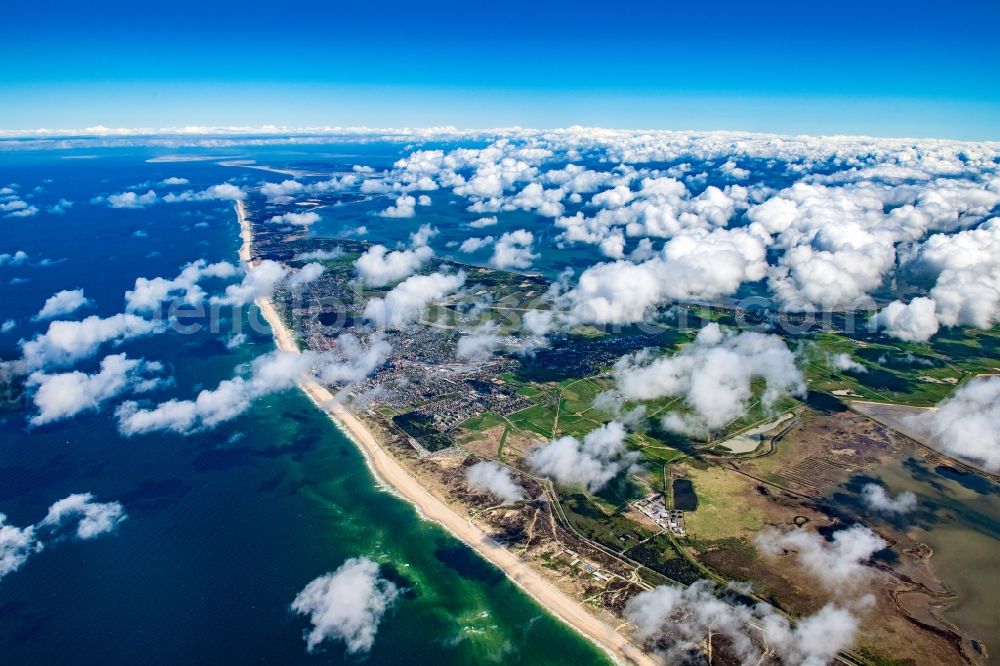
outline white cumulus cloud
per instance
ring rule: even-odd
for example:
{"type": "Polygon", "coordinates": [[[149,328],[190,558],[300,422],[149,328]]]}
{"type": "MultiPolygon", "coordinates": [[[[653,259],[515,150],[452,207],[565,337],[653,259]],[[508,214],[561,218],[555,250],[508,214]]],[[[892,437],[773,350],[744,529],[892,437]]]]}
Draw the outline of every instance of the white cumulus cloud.
{"type": "Polygon", "coordinates": [[[146,193],[140,194],[130,191],[108,195],[106,199],[108,207],[115,208],[143,208],[157,203],[159,199],[155,191],[149,189],[146,193]]]}
{"type": "Polygon", "coordinates": [[[941,450],[947,454],[974,460],[992,472],[1000,471],[1000,376],[976,377],[957,389],[954,394],[939,404],[937,408],[909,417],[908,424],[927,433],[941,450]]]}
{"type": "Polygon", "coordinates": [[[835,369],[840,371],[858,373],[863,374],[868,372],[867,367],[852,358],[850,354],[846,353],[839,353],[837,354],[832,354],[829,358],[830,365],[835,369]]]}
{"type": "Polygon", "coordinates": [[[511,504],[524,499],[524,488],[512,478],[510,469],[493,461],[482,461],[468,467],[466,471],[466,477],[468,485],[473,490],[490,494],[496,497],[506,504],[511,504]]]}
{"type": "Polygon", "coordinates": [[[99,372],[88,374],[78,371],[54,374],[35,372],[28,376],[28,386],[33,389],[32,400],[38,412],[30,419],[32,424],[39,425],[71,417],[84,411],[98,409],[102,403],[129,390],[141,392],[154,388],[159,384],[158,380],[148,376],[162,371],[162,365],[157,362],[147,362],[141,359],[130,359],[124,354],[106,356],[101,362],[99,372]]]}
{"type": "Polygon", "coordinates": [[[377,328],[388,329],[398,329],[418,320],[431,302],[441,299],[459,289],[465,282],[464,271],[452,274],[434,273],[427,275],[414,275],[403,281],[386,294],[384,298],[373,298],[367,303],[363,317],[374,324],[377,328]]]}
{"type": "Polygon", "coordinates": [[[485,237],[470,237],[464,240],[459,246],[460,251],[464,253],[472,253],[489,246],[494,242],[495,238],[492,236],[487,236],[485,237]]]}
{"type": "Polygon", "coordinates": [[[462,336],[457,343],[456,355],[459,359],[474,360],[485,360],[502,344],[502,338],[499,333],[497,325],[491,322],[487,322],[462,336]]]}
{"type": "Polygon", "coordinates": [[[45,517],[38,525],[42,528],[56,528],[73,523],[76,539],[89,540],[113,531],[126,517],[124,507],[118,502],[101,503],[96,501],[92,493],[82,493],[69,496],[52,504],[45,517]]]}
{"type": "Polygon", "coordinates": [[[289,212],[279,215],[275,215],[268,219],[268,223],[283,224],[289,224],[306,227],[320,220],[319,214],[311,211],[305,212],[289,212]]]}
{"type": "Polygon", "coordinates": [[[258,264],[248,268],[240,284],[229,285],[222,296],[213,297],[211,302],[238,306],[249,303],[258,298],[270,295],[276,285],[287,277],[289,271],[281,264],[272,260],[264,260],[258,264]]]}
{"type": "Polygon", "coordinates": [[[663,420],[663,426],[672,431],[701,434],[715,430],[746,414],[752,394],[752,381],[763,378],[765,389],[761,399],[765,408],[770,408],[780,399],[790,395],[805,395],[805,381],[792,353],[779,336],[752,332],[733,333],[724,331],[714,322],[701,330],[693,342],[671,356],[654,357],[647,351],[625,356],[615,364],[614,373],[617,390],[630,400],[650,400],[666,396],[682,396],[688,411],[668,413],[663,420]]]}
{"type": "Polygon", "coordinates": [[[163,323],[144,319],[131,313],[122,313],[105,318],[94,315],[79,321],[52,321],[45,332],[21,343],[24,363],[27,370],[37,370],[50,366],[66,366],[94,354],[105,343],[118,343],[125,340],[163,331],[163,323]]]}
{"type": "Polygon", "coordinates": [[[380,213],[381,216],[392,218],[411,218],[415,216],[415,208],[417,201],[415,197],[408,195],[401,195],[395,200],[395,204],[387,208],[380,213]]]}
{"type": "Polygon", "coordinates": [[[256,358],[251,365],[249,376],[237,375],[221,382],[213,389],[203,389],[194,400],[172,399],[150,408],[144,408],[134,401],[125,402],[116,411],[120,433],[128,436],[162,430],[168,430],[184,434],[212,428],[245,412],[254,400],[269,394],[289,388],[310,368],[315,360],[313,355],[281,351],[274,351],[256,358]]]}
{"type": "Polygon", "coordinates": [[[208,278],[229,278],[236,275],[237,267],[227,262],[220,262],[209,264],[204,260],[198,260],[182,267],[180,273],[174,278],[157,277],[153,278],[136,277],[133,289],[126,291],[125,295],[127,312],[155,313],[162,303],[173,297],[179,296],[185,304],[192,305],[201,301],[205,296],[204,292],[197,284],[202,280],[208,278]]]}
{"type": "Polygon", "coordinates": [[[531,267],[532,262],[539,256],[531,251],[535,236],[529,231],[521,229],[512,232],[504,233],[496,242],[490,264],[501,270],[512,269],[524,270],[531,267]]]}
{"type": "Polygon", "coordinates": [[[47,299],[40,310],[34,318],[41,320],[52,318],[72,313],[81,308],[92,304],[91,300],[85,297],[83,288],[74,290],[63,290],[56,293],[47,299]]]}
{"type": "Polygon", "coordinates": [[[755,537],[754,543],[763,556],[771,558],[788,557],[831,592],[843,592],[857,587],[872,573],[866,564],[874,554],[890,545],[870,529],[861,525],[855,525],[849,528],[837,531],[829,541],[816,532],[798,528],[783,531],[772,527],[766,528],[755,537]]]}
{"type": "Polygon", "coordinates": [[[916,508],[917,502],[916,494],[910,491],[904,491],[893,498],[884,487],[875,483],[867,483],[862,487],[861,496],[866,506],[876,512],[888,514],[905,514],[916,508]]]}
{"type": "Polygon", "coordinates": [[[392,347],[379,336],[373,336],[366,348],[354,335],[341,335],[334,348],[324,352],[305,351],[301,353],[276,350],[258,357],[249,365],[249,372],[238,371],[232,378],[221,381],[215,388],[201,390],[194,399],[173,399],[147,407],[135,401],[126,401],[116,411],[119,431],[127,436],[159,431],[172,431],[183,435],[211,429],[244,413],[255,400],[292,387],[301,379],[314,378],[325,383],[348,386],[359,381],[376,369],[388,358],[392,347]]]}
{"type": "Polygon", "coordinates": [[[718,229],[710,232],[696,231],[676,236],[666,243],[662,251],[651,258],[637,263],[624,260],[593,265],[582,273],[576,285],[561,297],[561,305],[567,309],[572,320],[579,323],[633,323],[645,320],[658,307],[671,300],[712,299],[735,292],[743,282],[762,279],[767,269],[766,256],[767,239],[751,229],[718,229]]]}
{"type": "Polygon", "coordinates": [[[936,304],[933,299],[925,297],[917,297],[906,303],[899,301],[894,301],[885,307],[875,315],[875,323],[877,327],[893,337],[910,342],[920,342],[928,340],[938,331],[939,323],[936,311],[936,304]]]}
{"type": "Polygon", "coordinates": [[[533,449],[528,453],[528,463],[535,473],[550,477],[560,483],[585,485],[592,493],[599,490],[618,474],[632,467],[637,459],[637,453],[627,451],[625,444],[627,433],[625,426],[617,421],[612,421],[587,434],[581,441],[571,436],[565,436],[533,449]]]}
{"type": "Polygon", "coordinates": [[[291,609],[298,614],[308,616],[312,628],[305,636],[308,652],[316,652],[325,641],[342,641],[348,654],[362,654],[371,650],[382,618],[399,596],[399,590],[395,584],[380,577],[378,565],[368,558],[350,558],[335,571],[316,578],[298,593],[291,605],[291,609]]]}
{"type": "Polygon", "coordinates": [[[366,346],[353,334],[342,334],[336,340],[335,346],[321,355],[318,362],[315,366],[318,379],[325,383],[348,386],[360,381],[369,375],[387,360],[392,350],[391,346],[380,333],[370,337],[366,346]]]}
{"type": "Polygon", "coordinates": [[[802,666],[826,666],[842,651],[852,646],[859,627],[859,620],[847,609],[830,603],[812,615],[800,619],[794,626],[771,606],[762,603],[751,607],[733,598],[733,588],[718,594],[712,581],[700,580],[689,586],[663,585],[641,592],[628,601],[624,612],[626,619],[636,627],[639,638],[643,640],[656,639],[655,649],[663,655],[668,663],[703,663],[707,657],[706,651],[710,642],[722,640],[743,666],[764,663],[764,644],[782,663],[802,666]]]}
{"type": "Polygon", "coordinates": [[[312,262],[305,265],[301,268],[293,273],[288,280],[288,286],[294,289],[313,282],[319,278],[325,270],[325,265],[316,262],[312,262]]]}
{"type": "Polygon", "coordinates": [[[433,250],[424,243],[410,249],[390,251],[383,245],[375,245],[371,247],[354,262],[355,268],[362,281],[369,286],[382,286],[402,280],[414,274],[429,260],[433,257],[433,250]]]}
{"type": "Polygon", "coordinates": [[[126,517],[124,507],[118,502],[98,503],[90,492],[71,495],[52,504],[47,514],[39,523],[22,528],[8,524],[6,516],[0,512],[0,580],[20,569],[29,559],[49,546],[68,539],[89,540],[114,531],[126,517]]]}

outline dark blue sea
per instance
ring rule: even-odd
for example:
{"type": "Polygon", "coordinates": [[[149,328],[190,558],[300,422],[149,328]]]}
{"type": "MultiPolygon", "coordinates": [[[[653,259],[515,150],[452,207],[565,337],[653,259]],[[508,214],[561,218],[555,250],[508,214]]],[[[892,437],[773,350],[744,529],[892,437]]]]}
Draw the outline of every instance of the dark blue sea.
{"type": "MultiPolygon", "coordinates": [[[[124,438],[117,432],[113,401],[98,411],[30,428],[31,403],[16,397],[0,410],[0,509],[11,526],[36,524],[54,501],[74,493],[92,492],[99,501],[120,501],[129,516],[112,534],[88,541],[70,540],[50,545],[0,581],[0,664],[215,663],[370,663],[374,664],[569,663],[580,665],[607,661],[593,646],[552,618],[496,570],[435,525],[420,520],[409,504],[378,488],[360,453],[303,395],[293,389],[259,400],[245,415],[193,436],[165,432],[124,438]],[[369,654],[347,655],[342,644],[334,642],[309,655],[302,636],[309,623],[289,610],[289,604],[308,582],[359,555],[373,559],[405,592],[383,618],[369,654]]],[[[72,316],[109,316],[123,311],[123,295],[138,277],[174,276],[183,264],[198,259],[235,261],[239,243],[236,216],[229,202],[201,201],[116,210],[91,199],[170,177],[186,178],[194,190],[227,181],[251,185],[284,177],[252,169],[220,166],[217,161],[147,162],[168,149],[91,149],[0,152],[0,187],[11,185],[40,212],[28,218],[0,217],[0,254],[24,251],[27,261],[0,266],[0,321],[14,320],[14,328],[0,335],[0,359],[18,358],[19,342],[45,329],[46,323],[31,320],[46,299],[58,290],[82,288],[94,304],[72,316]],[[49,210],[62,199],[74,202],[60,214],[49,210]]],[[[274,348],[269,335],[246,326],[246,307],[217,331],[169,332],[107,346],[75,367],[93,373],[107,352],[162,362],[173,383],[144,396],[152,400],[187,398],[232,376],[236,367],[274,348]],[[235,326],[248,335],[247,343],[229,350],[223,342],[235,326]]],[[[276,157],[328,162],[389,164],[398,157],[398,147],[367,145],[276,157]]],[[[215,157],[276,159],[273,149],[213,150],[215,157]]],[[[357,225],[357,219],[341,220],[329,210],[316,233],[336,233],[338,225],[357,225]]],[[[387,239],[410,230],[386,225],[387,239]]]]}

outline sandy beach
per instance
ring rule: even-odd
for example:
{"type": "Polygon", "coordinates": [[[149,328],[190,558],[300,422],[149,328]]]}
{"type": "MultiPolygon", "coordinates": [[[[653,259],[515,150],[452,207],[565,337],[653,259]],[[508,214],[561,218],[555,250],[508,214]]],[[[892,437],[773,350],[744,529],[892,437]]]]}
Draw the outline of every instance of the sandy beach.
{"type": "MultiPolygon", "coordinates": [[[[313,379],[304,377],[298,384],[315,404],[346,432],[364,454],[374,474],[417,508],[421,516],[437,523],[503,571],[510,579],[545,608],[610,654],[620,663],[633,663],[653,666],[656,662],[609,625],[587,611],[582,605],[551,584],[525,562],[495,542],[476,525],[459,514],[420,485],[403,466],[382,448],[374,436],[356,416],[335,400],[332,393],[313,379]]],[[[294,335],[284,324],[269,298],[261,298],[255,302],[272,329],[277,348],[299,354],[294,335]]],[[[237,201],[236,208],[240,224],[242,244],[238,254],[242,262],[251,262],[252,225],[248,219],[243,201],[237,201]]]]}

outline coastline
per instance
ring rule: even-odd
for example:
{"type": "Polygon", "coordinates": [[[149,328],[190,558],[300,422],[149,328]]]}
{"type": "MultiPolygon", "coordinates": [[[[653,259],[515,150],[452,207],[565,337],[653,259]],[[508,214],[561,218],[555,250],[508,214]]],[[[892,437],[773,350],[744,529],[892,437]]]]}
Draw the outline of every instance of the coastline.
{"type": "MultiPolygon", "coordinates": [[[[653,666],[656,662],[611,626],[587,611],[581,603],[562,592],[528,564],[495,542],[480,528],[456,512],[426,489],[396,460],[380,445],[375,437],[357,417],[334,399],[334,394],[312,378],[303,378],[298,384],[301,390],[342,429],[362,452],[375,477],[415,507],[420,517],[435,522],[501,570],[513,582],[545,609],[610,655],[615,661],[653,666]]],[[[283,351],[301,353],[292,332],[285,325],[268,296],[256,299],[256,304],[271,328],[276,346],[283,351]]],[[[252,260],[253,230],[242,201],[236,201],[236,207],[242,243],[239,252],[240,260],[249,264],[252,260]]]]}

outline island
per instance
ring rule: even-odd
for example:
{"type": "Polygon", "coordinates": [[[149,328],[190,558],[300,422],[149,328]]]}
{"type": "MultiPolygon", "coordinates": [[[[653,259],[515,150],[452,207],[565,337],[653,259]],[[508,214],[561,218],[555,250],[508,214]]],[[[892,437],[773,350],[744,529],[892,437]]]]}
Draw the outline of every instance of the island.
{"type": "MultiPolygon", "coordinates": [[[[554,482],[525,463],[533,448],[561,437],[580,438],[634,408],[651,417],[684,407],[670,397],[603,405],[601,397],[614,387],[613,367],[621,358],[647,349],[667,354],[693,342],[698,331],[713,322],[738,330],[753,330],[761,313],[721,303],[680,303],[660,323],[605,331],[583,326],[524,353],[527,337],[519,316],[529,310],[546,311],[551,282],[539,275],[505,271],[434,257],[423,271],[461,272],[467,277],[461,293],[436,300],[415,324],[384,332],[394,351],[372,376],[349,385],[324,385],[309,376],[299,386],[358,447],[377,479],[504,572],[542,606],[623,663],[658,664],[655,652],[623,617],[629,598],[660,585],[713,581],[719,588],[744,583],[749,602],[766,603],[791,619],[819,609],[820,599],[798,572],[761,556],[753,535],[774,525],[844,527],[860,520],[864,510],[831,501],[839,486],[863,479],[867,471],[907,464],[998,481],[971,461],[949,458],[903,426],[898,413],[931,408],[969,378],[994,372],[990,353],[1000,342],[998,331],[957,330],[920,345],[887,340],[857,324],[852,313],[783,313],[791,343],[807,345],[809,393],[766,405],[758,385],[749,413],[703,436],[682,437],[654,425],[629,433],[626,442],[636,464],[601,489],[554,482]],[[468,468],[485,460],[502,467],[526,492],[513,503],[469,486],[468,468]],[[499,351],[473,359],[456,354],[461,338],[478,329],[500,337],[499,351]],[[846,355],[854,366],[830,360],[846,355]]],[[[384,297],[392,285],[372,289],[359,283],[352,264],[372,245],[348,238],[320,238],[265,221],[285,212],[282,204],[253,198],[235,203],[242,236],[240,259],[250,266],[267,259],[297,270],[317,255],[325,270],[319,279],[298,289],[283,284],[256,302],[280,350],[331,350],[346,333],[365,341],[375,334],[363,319],[367,302],[384,297]]],[[[983,636],[972,635],[947,612],[959,597],[935,563],[927,534],[902,528],[878,533],[903,558],[878,564],[868,619],[855,649],[838,656],[843,663],[889,665],[888,654],[924,663],[981,663],[988,655],[983,636]]],[[[304,206],[329,205],[319,197],[304,206]]],[[[725,664],[724,645],[715,658],[725,664]]]]}

